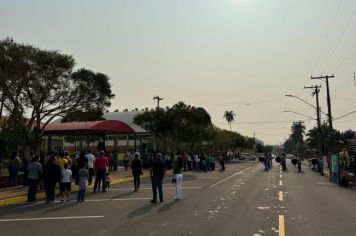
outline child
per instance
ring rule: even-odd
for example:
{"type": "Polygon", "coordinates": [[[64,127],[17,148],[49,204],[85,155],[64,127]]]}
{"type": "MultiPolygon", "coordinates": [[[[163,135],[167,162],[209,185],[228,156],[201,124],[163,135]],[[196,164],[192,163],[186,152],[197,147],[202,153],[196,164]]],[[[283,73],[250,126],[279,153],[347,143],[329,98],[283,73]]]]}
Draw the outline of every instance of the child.
{"type": "Polygon", "coordinates": [[[110,172],[107,172],[105,180],[106,188],[108,191],[110,187],[111,179],[112,179],[109,173],[110,172]]]}
{"type": "Polygon", "coordinates": [[[66,195],[66,201],[69,201],[69,197],[71,189],[71,185],[72,173],[70,169],[68,167],[68,163],[65,163],[64,166],[64,168],[62,172],[61,178],[61,182],[60,186],[62,195],[62,199],[61,202],[64,202],[64,198],[66,195]]]}
{"type": "Polygon", "coordinates": [[[77,200],[78,204],[80,202],[83,202],[85,197],[85,192],[87,188],[89,175],[89,172],[87,168],[87,162],[84,162],[83,166],[78,170],[78,179],[79,177],[78,186],[79,190],[77,200]]]}

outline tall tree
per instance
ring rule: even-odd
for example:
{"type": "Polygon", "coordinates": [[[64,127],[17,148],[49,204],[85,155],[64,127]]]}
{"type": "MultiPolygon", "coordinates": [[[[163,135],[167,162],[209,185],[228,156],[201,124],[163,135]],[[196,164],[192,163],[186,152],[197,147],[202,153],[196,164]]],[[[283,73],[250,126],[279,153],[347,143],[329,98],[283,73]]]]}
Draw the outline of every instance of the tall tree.
{"type": "Polygon", "coordinates": [[[171,143],[178,144],[176,142],[189,143],[190,147],[194,147],[194,144],[201,141],[206,140],[211,136],[209,130],[209,125],[211,125],[211,116],[202,108],[197,108],[187,105],[181,101],[169,108],[164,109],[160,108],[150,111],[146,111],[137,115],[134,119],[134,122],[154,134],[158,138],[167,140],[170,147],[171,143]]]}
{"type": "Polygon", "coordinates": [[[302,122],[294,122],[291,128],[292,134],[291,132],[290,138],[293,142],[295,146],[295,152],[297,153],[301,153],[303,150],[303,138],[305,134],[305,127],[302,122]]]}
{"type": "Polygon", "coordinates": [[[234,112],[232,111],[225,111],[224,116],[223,116],[228,123],[230,127],[230,130],[232,130],[231,123],[235,120],[235,116],[236,116],[234,112]]]}
{"type": "MultiPolygon", "coordinates": [[[[11,39],[0,40],[0,87],[5,97],[4,107],[10,114],[16,120],[23,118],[24,114],[30,114],[25,123],[25,133],[29,142],[37,152],[39,152],[41,139],[45,127],[55,118],[59,116],[63,116],[74,111],[87,111],[91,109],[99,109],[103,110],[110,105],[110,101],[114,96],[111,91],[111,87],[109,81],[109,77],[104,74],[99,73],[95,73],[89,70],[81,69],[73,73],[73,68],[75,64],[75,60],[72,56],[49,50],[42,50],[29,45],[16,43],[11,39]]],[[[15,128],[18,124],[14,123],[9,126],[10,130],[15,128]]]]}

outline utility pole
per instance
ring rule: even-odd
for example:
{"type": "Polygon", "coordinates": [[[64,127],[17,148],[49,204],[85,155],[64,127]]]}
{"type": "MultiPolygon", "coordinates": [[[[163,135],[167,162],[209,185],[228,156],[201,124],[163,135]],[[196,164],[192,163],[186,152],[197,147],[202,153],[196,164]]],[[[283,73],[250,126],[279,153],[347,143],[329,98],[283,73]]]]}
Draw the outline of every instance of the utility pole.
{"type": "Polygon", "coordinates": [[[328,119],[330,130],[333,130],[332,118],[331,107],[330,97],[329,82],[329,78],[335,78],[335,76],[333,75],[329,76],[328,75],[324,76],[316,77],[311,76],[311,79],[325,79],[326,81],[327,97],[328,113],[328,119]]]}
{"type": "Polygon", "coordinates": [[[153,100],[157,100],[157,108],[159,108],[159,104],[161,100],[162,100],[164,99],[158,96],[154,96],[153,99],[153,100]]]}
{"type": "Polygon", "coordinates": [[[2,116],[3,110],[3,108],[5,100],[4,94],[2,91],[1,96],[1,100],[0,104],[1,102],[0,107],[0,125],[1,123],[2,116]]]}
{"type": "Polygon", "coordinates": [[[324,149],[324,143],[321,131],[321,119],[320,115],[319,98],[319,94],[321,86],[315,85],[316,86],[312,86],[308,87],[304,86],[304,89],[312,89],[314,90],[312,94],[313,96],[316,95],[316,105],[317,121],[318,135],[319,151],[319,155],[323,155],[324,149]]]}

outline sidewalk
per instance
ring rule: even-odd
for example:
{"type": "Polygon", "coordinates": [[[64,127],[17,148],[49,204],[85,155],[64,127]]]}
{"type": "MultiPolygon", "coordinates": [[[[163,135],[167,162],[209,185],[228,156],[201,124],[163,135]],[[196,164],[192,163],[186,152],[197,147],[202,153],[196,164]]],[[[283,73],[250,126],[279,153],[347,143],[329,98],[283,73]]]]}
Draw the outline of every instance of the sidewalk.
{"type": "MultiPolygon", "coordinates": [[[[330,173],[329,174],[329,169],[325,168],[323,170],[324,176],[329,177],[330,173]]],[[[301,163],[307,166],[311,169],[311,167],[308,162],[309,161],[305,160],[301,163]]]]}
{"type": "MultiPolygon", "coordinates": [[[[15,186],[17,187],[12,187],[0,189],[0,207],[10,205],[16,203],[26,202],[27,198],[27,194],[28,188],[27,186],[15,186]]],[[[112,180],[111,184],[116,184],[120,183],[133,181],[131,169],[125,171],[123,167],[119,167],[117,171],[110,172],[112,180]]],[[[44,200],[45,196],[44,190],[39,190],[36,196],[37,200],[44,200]]],[[[72,193],[78,192],[78,187],[72,180],[72,193]]],[[[145,178],[149,177],[149,172],[145,170],[144,175],[140,178],[145,178]]],[[[88,190],[92,190],[94,185],[94,184],[88,186],[88,190]]],[[[59,194],[59,185],[57,185],[56,195],[59,194]]],[[[95,175],[94,178],[95,180],[95,175]]]]}

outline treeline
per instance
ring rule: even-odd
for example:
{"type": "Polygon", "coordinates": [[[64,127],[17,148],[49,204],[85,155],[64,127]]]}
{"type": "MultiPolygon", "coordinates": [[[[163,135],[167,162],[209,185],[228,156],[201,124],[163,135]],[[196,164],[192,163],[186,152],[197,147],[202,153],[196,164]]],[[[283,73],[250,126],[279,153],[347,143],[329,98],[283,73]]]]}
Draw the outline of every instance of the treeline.
{"type": "Polygon", "coordinates": [[[169,107],[146,111],[137,115],[134,119],[135,123],[155,135],[157,149],[171,151],[177,148],[187,148],[192,151],[196,151],[204,146],[207,151],[222,151],[233,150],[237,148],[241,150],[248,149],[252,149],[255,143],[253,138],[243,136],[239,133],[221,129],[213,125],[210,116],[204,108],[187,105],[183,102],[179,102],[171,107],[169,107]]]}

